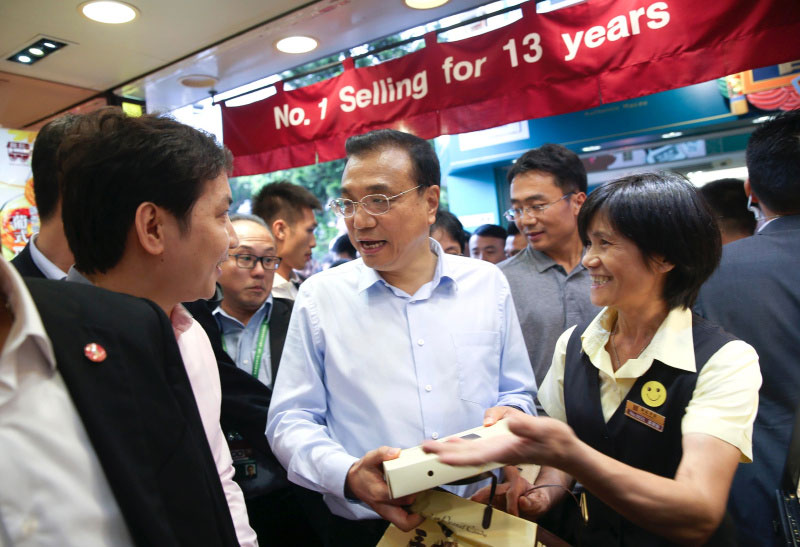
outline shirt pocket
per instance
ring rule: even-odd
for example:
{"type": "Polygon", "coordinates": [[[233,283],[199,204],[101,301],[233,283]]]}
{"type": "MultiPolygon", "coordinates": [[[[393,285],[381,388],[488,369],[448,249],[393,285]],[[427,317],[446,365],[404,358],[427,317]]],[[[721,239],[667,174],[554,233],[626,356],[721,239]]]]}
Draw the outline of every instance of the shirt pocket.
{"type": "Polygon", "coordinates": [[[463,400],[480,405],[484,409],[495,406],[497,402],[499,385],[500,340],[500,333],[492,331],[475,331],[451,334],[455,349],[458,379],[459,397],[463,400]]]}

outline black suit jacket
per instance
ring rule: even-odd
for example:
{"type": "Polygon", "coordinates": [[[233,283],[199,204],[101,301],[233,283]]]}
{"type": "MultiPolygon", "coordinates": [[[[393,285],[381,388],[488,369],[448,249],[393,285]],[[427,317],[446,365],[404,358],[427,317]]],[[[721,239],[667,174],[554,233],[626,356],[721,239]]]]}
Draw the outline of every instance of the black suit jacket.
{"type": "Polygon", "coordinates": [[[32,258],[30,248],[31,244],[30,240],[22,251],[10,261],[11,263],[23,277],[28,277],[45,278],[44,274],[36,265],[32,258]]]}
{"type": "MultiPolygon", "coordinates": [[[[226,435],[232,431],[238,432],[249,445],[260,452],[270,473],[274,476],[273,488],[288,486],[284,470],[272,453],[265,435],[268,409],[271,399],[271,390],[250,374],[238,368],[232,359],[222,348],[220,328],[212,312],[218,306],[218,301],[199,300],[191,303],[184,304],[208,335],[216,356],[220,373],[222,396],[221,425],[226,435]]],[[[290,299],[274,298],[269,324],[269,337],[272,378],[276,378],[286,336],[293,303],[290,299]]]]}
{"type": "Polygon", "coordinates": [[[238,545],[231,516],[169,319],[153,302],[86,285],[28,278],[27,283],[54,349],[57,365],[120,508],[134,542],[141,546],[189,545],[218,546],[238,545]],[[84,354],[84,346],[93,342],[100,344],[108,353],[103,362],[92,362],[84,354]]]}
{"type": "Polygon", "coordinates": [[[797,408],[800,404],[800,358],[797,353],[800,339],[800,214],[775,219],[755,235],[724,245],[721,264],[701,289],[697,305],[698,312],[754,347],[757,352],[763,381],[759,394],[759,407],[753,429],[753,463],[739,466],[731,488],[729,507],[736,523],[740,523],[740,545],[771,545],[773,537],[772,522],[775,517],[774,493],[780,486],[797,408]]]}

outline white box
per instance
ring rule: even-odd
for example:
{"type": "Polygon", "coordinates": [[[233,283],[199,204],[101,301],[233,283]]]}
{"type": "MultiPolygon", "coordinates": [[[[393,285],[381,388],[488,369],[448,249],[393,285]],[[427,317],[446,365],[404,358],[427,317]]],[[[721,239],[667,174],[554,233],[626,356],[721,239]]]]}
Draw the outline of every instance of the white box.
{"type": "MultiPolygon", "coordinates": [[[[477,466],[452,466],[440,462],[437,455],[423,452],[421,446],[402,450],[398,458],[383,462],[384,476],[390,490],[390,494],[393,499],[426,490],[483,473],[504,466],[504,464],[493,462],[477,466]]],[[[455,438],[466,438],[471,439],[488,438],[511,434],[505,420],[501,420],[491,426],[487,427],[481,426],[444,438],[439,443],[455,438]]]]}

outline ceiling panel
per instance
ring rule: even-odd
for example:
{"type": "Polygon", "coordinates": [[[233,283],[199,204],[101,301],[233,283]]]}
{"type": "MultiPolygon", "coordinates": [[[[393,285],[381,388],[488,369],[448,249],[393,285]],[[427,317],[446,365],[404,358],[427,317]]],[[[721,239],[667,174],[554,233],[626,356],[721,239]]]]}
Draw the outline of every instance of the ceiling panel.
{"type": "Polygon", "coordinates": [[[87,20],[78,11],[79,0],[1,0],[0,8],[0,71],[52,84],[38,83],[17,89],[18,80],[9,80],[0,87],[0,125],[22,127],[71,106],[95,92],[117,90],[147,100],[150,109],[169,110],[208,97],[207,90],[186,88],[178,82],[181,75],[206,74],[219,78],[218,91],[224,91],[339,51],[483,4],[486,0],[453,0],[434,10],[411,10],[400,0],[322,0],[315,2],[295,0],[127,0],[139,9],[140,15],[134,22],[121,25],[107,25],[87,20]],[[5,59],[43,34],[71,44],[31,66],[10,62],[5,59]],[[289,33],[309,33],[320,40],[320,48],[309,54],[294,56],[278,53],[273,47],[273,42],[289,33]]]}

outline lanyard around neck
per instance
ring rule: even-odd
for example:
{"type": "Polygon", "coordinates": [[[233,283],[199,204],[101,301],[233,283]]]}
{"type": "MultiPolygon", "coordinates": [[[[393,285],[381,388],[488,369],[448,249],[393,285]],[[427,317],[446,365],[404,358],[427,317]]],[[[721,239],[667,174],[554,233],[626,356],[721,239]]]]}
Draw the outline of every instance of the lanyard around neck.
{"type": "MultiPolygon", "coordinates": [[[[251,373],[253,377],[258,378],[258,374],[260,370],[262,358],[265,346],[266,338],[269,329],[267,316],[265,316],[261,323],[256,343],[255,353],[254,353],[251,373]]],[[[227,353],[228,351],[225,339],[225,335],[221,333],[222,348],[227,353]]]]}

